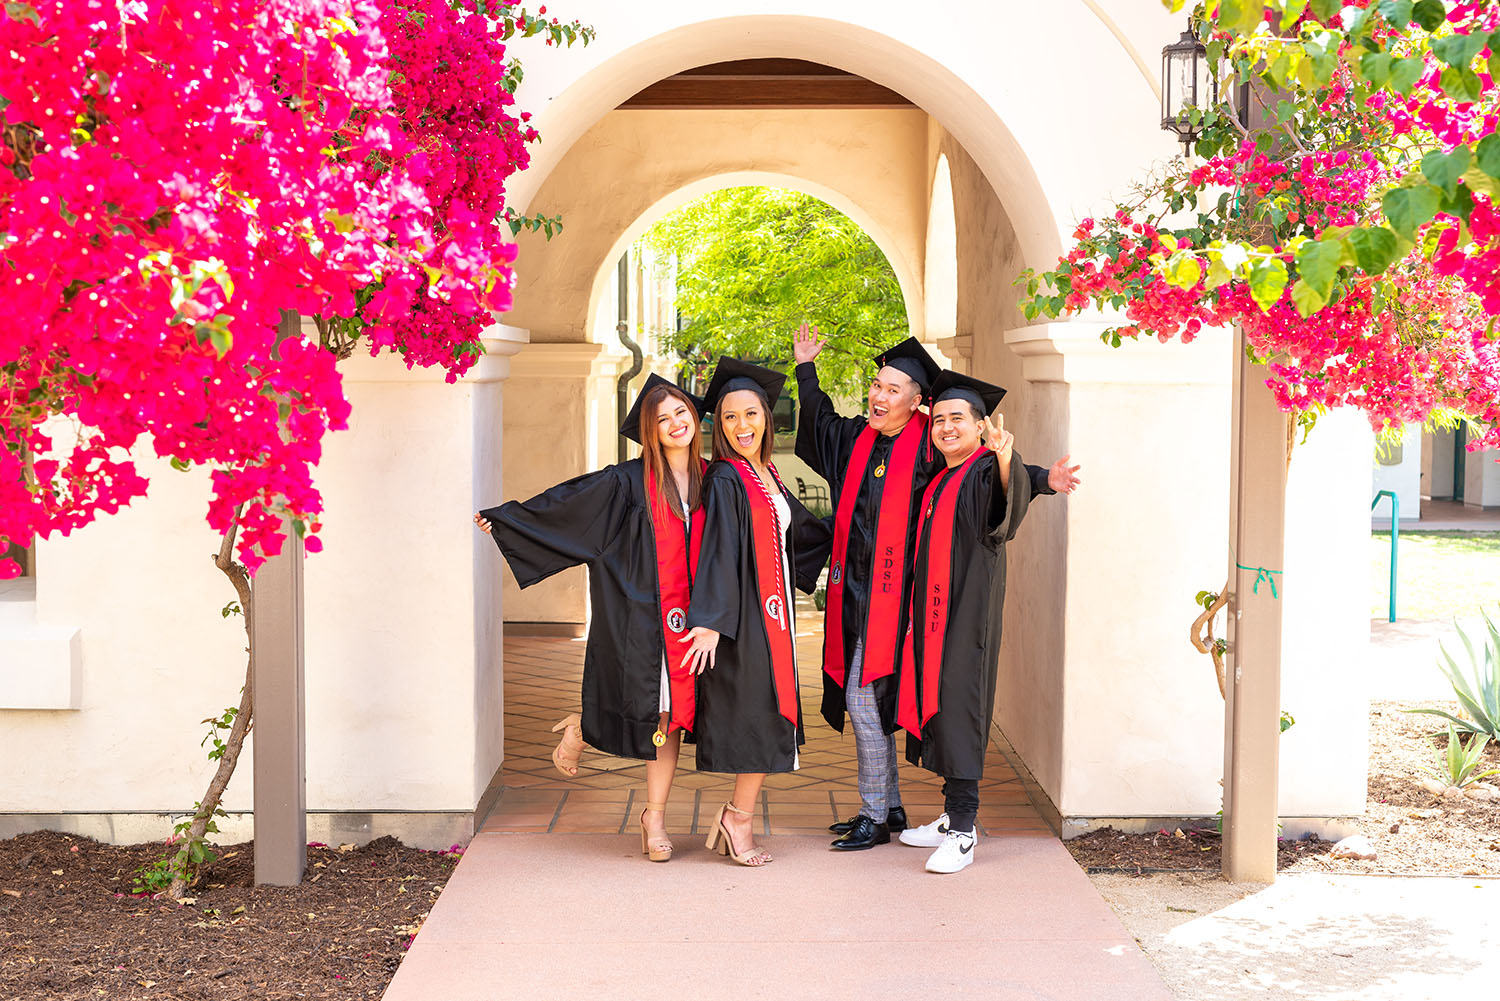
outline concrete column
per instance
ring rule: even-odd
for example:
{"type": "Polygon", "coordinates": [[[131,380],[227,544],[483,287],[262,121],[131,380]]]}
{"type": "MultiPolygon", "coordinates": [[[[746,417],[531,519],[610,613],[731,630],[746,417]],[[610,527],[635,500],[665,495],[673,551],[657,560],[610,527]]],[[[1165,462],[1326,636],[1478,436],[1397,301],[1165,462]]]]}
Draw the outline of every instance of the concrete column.
{"type": "Polygon", "coordinates": [[[304,689],[303,544],[286,521],[288,540],[280,555],[267,560],[255,574],[251,631],[255,712],[253,724],[254,759],[255,883],[290,886],[300,883],[306,864],[306,799],[304,689]]]}
{"type": "Polygon", "coordinates": [[[1248,361],[1243,333],[1237,330],[1232,415],[1231,489],[1228,642],[1229,681],[1225,702],[1225,754],[1222,870],[1227,880],[1274,882],[1276,871],[1282,613],[1285,510],[1289,440],[1287,416],[1278,409],[1263,367],[1248,361]]]}
{"type": "MultiPolygon", "coordinates": [[[[615,380],[623,368],[619,346],[590,342],[550,342],[530,343],[510,360],[510,380],[503,398],[505,491],[502,499],[524,499],[565,480],[616,462],[615,380]]],[[[522,592],[507,570],[504,577],[505,621],[556,624],[581,631],[587,616],[587,595],[585,571],[572,568],[522,592]]]]}

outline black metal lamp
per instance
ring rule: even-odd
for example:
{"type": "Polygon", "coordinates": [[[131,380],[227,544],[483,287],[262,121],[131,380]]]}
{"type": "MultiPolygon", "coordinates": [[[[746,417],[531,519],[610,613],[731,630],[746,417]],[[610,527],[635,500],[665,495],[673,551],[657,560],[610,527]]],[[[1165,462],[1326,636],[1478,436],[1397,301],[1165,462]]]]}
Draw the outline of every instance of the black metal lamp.
{"type": "Polygon", "coordinates": [[[1206,109],[1212,101],[1212,83],[1205,46],[1191,29],[1183,32],[1177,41],[1164,47],[1162,51],[1162,129],[1176,134],[1187,152],[1197,138],[1200,128],[1189,116],[1190,109],[1206,109]]]}

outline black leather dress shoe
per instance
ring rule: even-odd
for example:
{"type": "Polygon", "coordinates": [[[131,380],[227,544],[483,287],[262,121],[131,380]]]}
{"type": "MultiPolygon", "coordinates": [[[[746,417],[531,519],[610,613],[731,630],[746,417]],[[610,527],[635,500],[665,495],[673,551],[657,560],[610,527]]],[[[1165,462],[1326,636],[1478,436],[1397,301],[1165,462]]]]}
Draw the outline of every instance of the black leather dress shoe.
{"type": "MultiPolygon", "coordinates": [[[[907,816],[902,805],[889,810],[886,825],[890,833],[894,834],[906,830],[908,826],[907,816]]],[[[853,827],[859,815],[847,821],[838,822],[829,826],[830,832],[841,836],[847,834],[853,827]]]]}
{"type": "Polygon", "coordinates": [[[853,826],[849,832],[831,843],[832,849],[842,851],[854,851],[870,849],[876,845],[890,843],[890,828],[885,824],[877,824],[869,818],[862,815],[855,819],[853,826]]]}

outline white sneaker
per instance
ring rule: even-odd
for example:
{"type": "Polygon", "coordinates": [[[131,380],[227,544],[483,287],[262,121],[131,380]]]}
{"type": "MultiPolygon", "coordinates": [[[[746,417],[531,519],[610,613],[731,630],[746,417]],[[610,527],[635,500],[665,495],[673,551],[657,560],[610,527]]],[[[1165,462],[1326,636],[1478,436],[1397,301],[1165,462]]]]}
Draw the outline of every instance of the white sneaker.
{"type": "Polygon", "coordinates": [[[949,830],[944,841],[928,859],[925,867],[928,872],[939,873],[954,873],[970,865],[974,860],[974,852],[977,839],[974,832],[962,832],[949,830]]]}
{"type": "Polygon", "coordinates": [[[942,845],[949,830],[947,813],[943,813],[931,823],[915,828],[909,828],[900,832],[899,839],[901,843],[909,846],[935,848],[942,845]]]}

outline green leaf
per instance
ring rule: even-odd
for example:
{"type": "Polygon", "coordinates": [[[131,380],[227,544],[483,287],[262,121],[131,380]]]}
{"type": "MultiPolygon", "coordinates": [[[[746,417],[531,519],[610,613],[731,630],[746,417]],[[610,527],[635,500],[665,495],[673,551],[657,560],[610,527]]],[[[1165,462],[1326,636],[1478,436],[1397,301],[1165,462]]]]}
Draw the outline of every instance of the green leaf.
{"type": "Polygon", "coordinates": [[[1263,310],[1268,309],[1280,299],[1288,283],[1288,273],[1286,265],[1280,258],[1273,257],[1256,261],[1251,267],[1249,281],[1252,297],[1263,310]]]}
{"type": "Polygon", "coordinates": [[[1395,60],[1392,65],[1389,85],[1391,89],[1403,95],[1408,94],[1411,88],[1421,76],[1424,70],[1424,62],[1419,56],[1395,60]]]}
{"type": "Polygon", "coordinates": [[[1476,102],[1482,94],[1482,85],[1477,75],[1471,69],[1449,66],[1443,70],[1439,81],[1441,89],[1449,97],[1458,102],[1476,102]]]}
{"type": "Polygon", "coordinates": [[[1352,252],[1358,267],[1368,275],[1381,274],[1397,257],[1398,241],[1395,233],[1383,227],[1358,228],[1349,233],[1346,240],[1352,252]]]}
{"type": "Polygon", "coordinates": [[[1422,173],[1430,182],[1443,190],[1449,197],[1453,197],[1457,182],[1469,167],[1470,151],[1467,146],[1458,146],[1450,153],[1435,151],[1427,153],[1421,160],[1422,173]]]}
{"type": "Polygon", "coordinates": [[[192,469],[192,465],[187,461],[173,456],[170,460],[171,469],[181,472],[187,472],[192,469]]]}
{"type": "Polygon", "coordinates": [[[1437,30],[1446,20],[1446,11],[1441,0],[1418,0],[1413,9],[1412,17],[1420,27],[1429,32],[1437,30]]]}
{"type": "Polygon", "coordinates": [[[211,327],[209,336],[217,355],[221,358],[228,353],[232,345],[233,336],[226,326],[216,324],[211,327]]]}
{"type": "Polygon", "coordinates": [[[1382,200],[1382,210],[1395,232],[1409,240],[1415,240],[1417,229],[1432,220],[1441,203],[1441,191],[1429,185],[1397,188],[1387,193],[1382,200]]]}
{"type": "Polygon", "coordinates": [[[1438,58],[1450,66],[1460,68],[1468,68],[1473,59],[1487,43],[1489,35],[1477,33],[1467,34],[1456,34],[1432,40],[1431,49],[1438,58]]]}
{"type": "Polygon", "coordinates": [[[1342,8],[1344,0],[1312,0],[1311,5],[1314,16],[1322,23],[1329,24],[1342,8]]]}
{"type": "Polygon", "coordinates": [[[1371,52],[1363,55],[1359,61],[1359,72],[1372,87],[1383,88],[1390,80],[1394,59],[1391,55],[1381,52],[1371,52]]]}
{"type": "Polygon", "coordinates": [[[1379,0],[1378,9],[1382,16],[1394,27],[1398,29],[1403,28],[1411,21],[1413,13],[1413,0],[1379,0]]]}
{"type": "Polygon", "coordinates": [[[1331,291],[1343,252],[1342,242],[1336,239],[1309,241],[1299,247],[1296,253],[1296,262],[1300,278],[1315,290],[1325,302],[1331,291]]]}
{"type": "Polygon", "coordinates": [[[1315,313],[1327,304],[1328,296],[1315,289],[1304,280],[1300,279],[1293,284],[1292,291],[1292,302],[1302,317],[1307,317],[1315,313]]]}
{"type": "Polygon", "coordinates": [[[1476,162],[1478,167],[1491,177],[1500,180],[1500,135],[1492,133],[1481,139],[1476,148],[1476,162]]]}
{"type": "Polygon", "coordinates": [[[1179,288],[1190,289],[1197,285],[1202,276],[1202,269],[1198,260],[1190,253],[1177,253],[1168,260],[1165,272],[1165,277],[1169,284],[1179,288]]]}
{"type": "Polygon", "coordinates": [[[37,27],[41,27],[41,20],[36,10],[31,4],[18,2],[5,2],[5,13],[11,20],[31,20],[37,27]]]}
{"type": "Polygon", "coordinates": [[[1281,6],[1282,12],[1280,30],[1284,33],[1289,33],[1297,21],[1305,11],[1308,5],[1308,0],[1282,0],[1281,6]]]}

